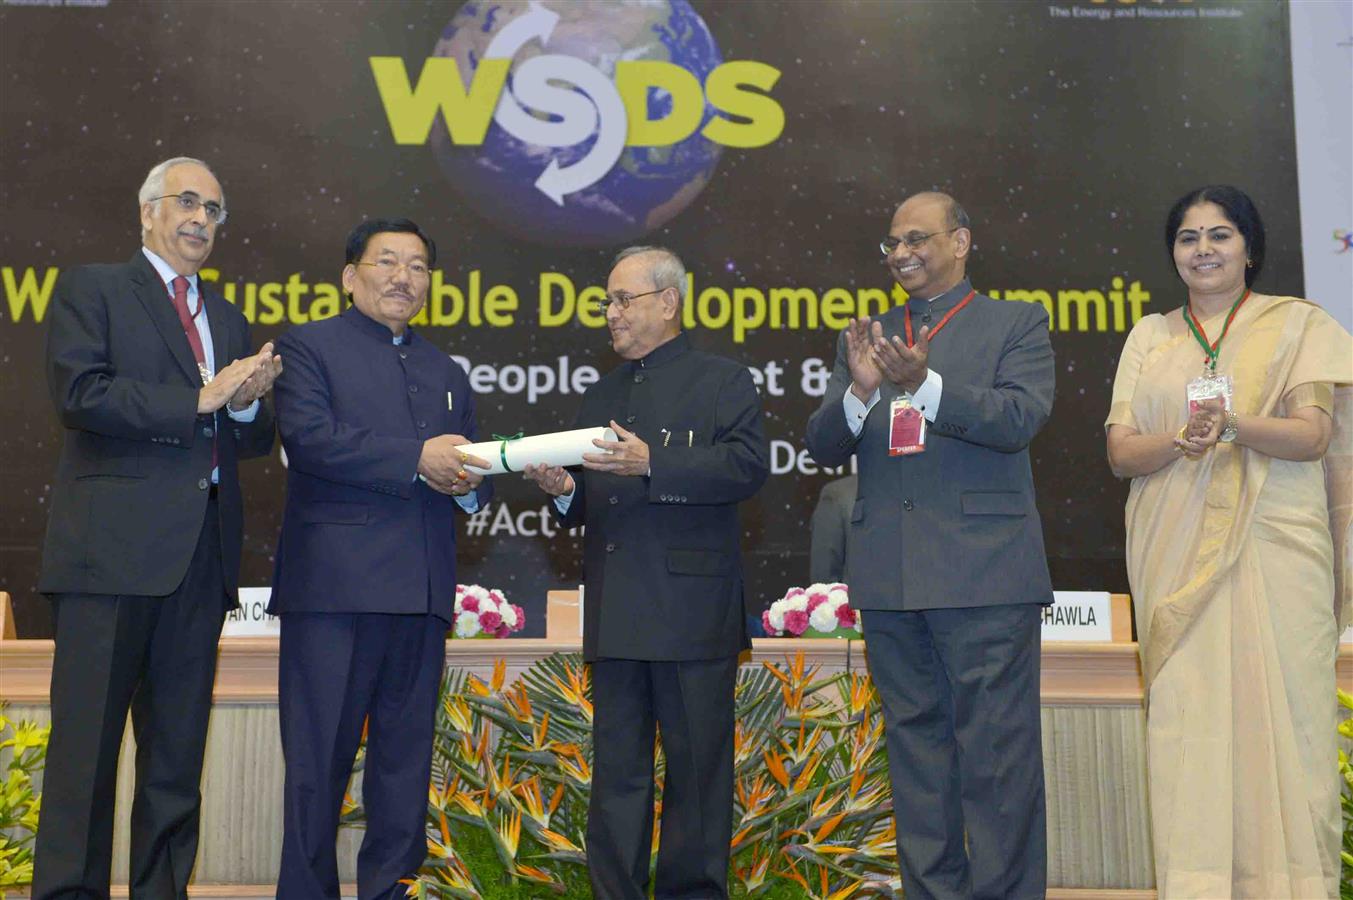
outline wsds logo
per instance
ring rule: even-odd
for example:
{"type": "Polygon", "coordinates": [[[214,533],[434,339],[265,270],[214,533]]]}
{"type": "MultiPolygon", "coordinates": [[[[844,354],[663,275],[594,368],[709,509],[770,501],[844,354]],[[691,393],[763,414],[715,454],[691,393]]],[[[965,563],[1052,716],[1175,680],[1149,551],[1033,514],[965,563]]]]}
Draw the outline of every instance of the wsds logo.
{"type": "Polygon", "coordinates": [[[441,169],[477,211],[512,234],[544,244],[606,247],[646,234],[668,222],[691,203],[711,179],[724,147],[757,148],[774,142],[784,130],[785,112],[769,93],[781,75],[776,68],[757,61],[724,61],[705,23],[686,0],[630,0],[600,3],[471,0],[453,17],[414,82],[400,57],[371,57],[370,66],[396,144],[431,144],[441,169]]]}

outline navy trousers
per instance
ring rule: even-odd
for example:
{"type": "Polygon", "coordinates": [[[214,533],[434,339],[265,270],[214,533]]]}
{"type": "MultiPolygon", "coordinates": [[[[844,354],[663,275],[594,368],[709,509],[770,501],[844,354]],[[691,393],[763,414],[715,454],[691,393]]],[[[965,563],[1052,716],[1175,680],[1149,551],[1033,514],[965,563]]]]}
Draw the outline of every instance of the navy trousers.
{"type": "Polygon", "coordinates": [[[357,862],[358,895],[361,900],[405,896],[398,879],[414,876],[428,853],[425,828],[435,715],[444,661],[445,621],[430,615],[283,613],[279,663],[279,716],[285,767],[283,840],[277,900],[316,900],[340,897],[335,844],[342,802],[366,723],[367,745],[361,792],[367,823],[357,862]]]}

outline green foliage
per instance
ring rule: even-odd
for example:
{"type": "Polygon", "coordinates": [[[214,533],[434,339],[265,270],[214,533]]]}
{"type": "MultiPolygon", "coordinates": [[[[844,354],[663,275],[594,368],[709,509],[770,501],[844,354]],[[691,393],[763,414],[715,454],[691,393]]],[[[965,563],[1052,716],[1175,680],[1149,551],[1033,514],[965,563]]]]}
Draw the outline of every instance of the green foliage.
{"type": "MultiPolygon", "coordinates": [[[[1341,804],[1343,825],[1341,855],[1342,862],[1340,888],[1340,900],[1353,900],[1353,764],[1347,751],[1341,747],[1338,754],[1339,771],[1341,776],[1341,804]]],[[[1353,714],[1339,724],[1339,733],[1344,739],[1353,740],[1353,714]]],[[[1353,711],[1353,695],[1338,689],[1338,701],[1344,709],[1353,711]]]]}
{"type": "Polygon", "coordinates": [[[0,760],[6,760],[4,781],[0,786],[0,890],[31,884],[33,872],[33,845],[37,829],[41,797],[32,790],[32,777],[43,767],[50,729],[22,721],[16,723],[4,714],[5,703],[0,702],[0,760]]]}
{"type": "MultiPolygon", "coordinates": [[[[505,666],[500,660],[489,683],[454,670],[445,677],[435,732],[428,812],[430,856],[410,886],[410,896],[461,900],[590,896],[586,865],[586,816],[592,776],[592,715],[590,673],[577,654],[557,654],[535,663],[514,685],[505,685],[505,666]]],[[[841,674],[818,678],[816,669],[805,670],[801,655],[786,664],[743,669],[736,692],[735,799],[731,896],[764,900],[842,900],[854,896],[899,897],[881,715],[869,679],[841,674]]],[[[657,809],[661,810],[663,763],[660,741],[656,757],[657,809]]],[[[361,824],[360,805],[345,803],[345,823],[361,824]]]]}

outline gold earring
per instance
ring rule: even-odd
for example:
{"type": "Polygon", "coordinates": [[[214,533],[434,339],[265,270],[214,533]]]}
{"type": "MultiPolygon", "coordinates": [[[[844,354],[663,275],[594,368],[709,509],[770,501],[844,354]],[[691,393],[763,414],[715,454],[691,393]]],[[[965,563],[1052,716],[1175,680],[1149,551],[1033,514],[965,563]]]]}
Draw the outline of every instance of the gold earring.
{"type": "Polygon", "coordinates": [[[1247,258],[1246,267],[1249,268],[1253,268],[1253,260],[1247,258]]]}

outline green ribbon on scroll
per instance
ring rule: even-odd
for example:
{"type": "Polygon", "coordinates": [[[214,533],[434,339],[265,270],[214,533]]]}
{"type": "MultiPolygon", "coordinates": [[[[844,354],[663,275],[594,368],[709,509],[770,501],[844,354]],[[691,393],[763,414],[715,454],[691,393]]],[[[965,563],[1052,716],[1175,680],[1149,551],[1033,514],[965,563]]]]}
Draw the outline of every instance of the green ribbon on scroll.
{"type": "Polygon", "coordinates": [[[508,442],[522,438],[525,433],[520,431],[513,435],[508,435],[492,434],[492,439],[501,441],[500,448],[500,460],[505,472],[513,472],[507,464],[506,453],[506,449],[508,442]]]}

